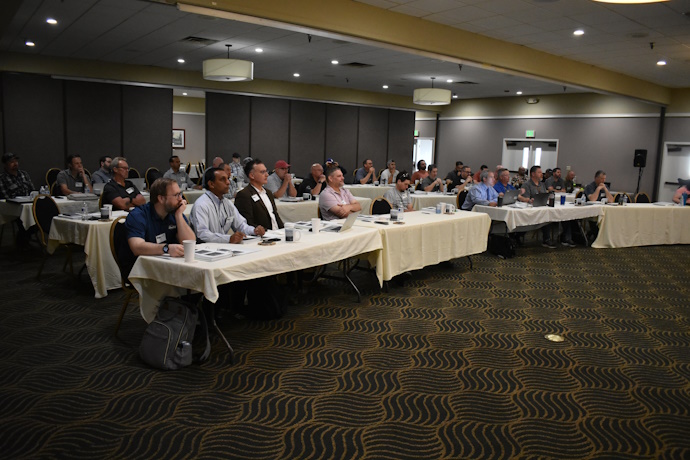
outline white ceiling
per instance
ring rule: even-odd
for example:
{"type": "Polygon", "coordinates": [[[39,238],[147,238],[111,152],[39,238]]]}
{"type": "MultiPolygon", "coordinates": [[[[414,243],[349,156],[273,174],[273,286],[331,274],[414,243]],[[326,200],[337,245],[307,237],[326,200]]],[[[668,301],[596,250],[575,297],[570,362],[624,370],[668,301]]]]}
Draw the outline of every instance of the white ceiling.
{"type": "MultiPolygon", "coordinates": [[[[256,79],[280,80],[412,96],[413,89],[429,82],[432,75],[436,77],[435,86],[451,89],[461,98],[513,96],[520,89],[526,96],[578,91],[579,89],[517,76],[437,60],[313,35],[311,40],[303,33],[180,12],[173,6],[141,0],[23,0],[16,14],[4,31],[0,31],[0,50],[20,53],[162,67],[200,72],[204,59],[226,57],[226,44],[232,44],[231,57],[254,61],[256,79]],[[353,68],[343,65],[352,62],[370,64],[368,68],[353,68]],[[60,21],[55,27],[45,23],[47,16],[60,21]],[[208,39],[207,43],[189,42],[188,37],[208,39]],[[24,44],[26,40],[33,40],[37,45],[31,49],[24,44]],[[265,50],[260,55],[254,51],[258,46],[265,50]],[[185,64],[177,64],[177,58],[185,58],[185,64]],[[331,64],[332,59],[339,59],[340,65],[331,64]]],[[[614,6],[595,3],[588,0],[357,0],[364,3],[452,26],[616,71],[669,87],[690,87],[690,17],[681,13],[690,11],[690,0],[672,0],[666,3],[642,6],[614,6]],[[572,35],[574,28],[584,28],[585,35],[578,38],[572,35]],[[662,56],[669,64],[662,68],[654,64],[662,56]]]]}

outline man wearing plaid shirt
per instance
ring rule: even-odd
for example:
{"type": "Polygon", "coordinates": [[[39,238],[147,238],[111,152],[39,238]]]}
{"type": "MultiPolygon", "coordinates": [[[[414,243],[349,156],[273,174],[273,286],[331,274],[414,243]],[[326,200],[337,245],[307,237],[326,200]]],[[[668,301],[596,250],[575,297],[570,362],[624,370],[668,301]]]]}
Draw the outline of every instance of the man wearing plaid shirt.
{"type": "Polygon", "coordinates": [[[247,182],[244,170],[239,153],[232,153],[232,160],[230,164],[232,173],[232,177],[238,181],[247,182]]]}
{"type": "Polygon", "coordinates": [[[2,160],[4,168],[4,172],[0,176],[0,198],[14,198],[18,196],[28,196],[35,189],[27,172],[18,169],[18,157],[12,153],[7,153],[2,156],[2,160]]]}

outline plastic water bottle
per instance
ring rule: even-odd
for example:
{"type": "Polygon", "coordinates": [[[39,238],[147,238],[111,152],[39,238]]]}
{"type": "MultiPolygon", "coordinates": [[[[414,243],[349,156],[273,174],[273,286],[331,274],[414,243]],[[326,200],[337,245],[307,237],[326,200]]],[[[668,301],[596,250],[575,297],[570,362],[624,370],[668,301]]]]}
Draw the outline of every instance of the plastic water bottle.
{"type": "Polygon", "coordinates": [[[626,193],[623,193],[621,201],[621,203],[624,207],[628,202],[628,197],[626,193]]]}
{"type": "Polygon", "coordinates": [[[88,206],[86,202],[84,201],[81,206],[81,220],[87,220],[88,212],[88,206]]]}

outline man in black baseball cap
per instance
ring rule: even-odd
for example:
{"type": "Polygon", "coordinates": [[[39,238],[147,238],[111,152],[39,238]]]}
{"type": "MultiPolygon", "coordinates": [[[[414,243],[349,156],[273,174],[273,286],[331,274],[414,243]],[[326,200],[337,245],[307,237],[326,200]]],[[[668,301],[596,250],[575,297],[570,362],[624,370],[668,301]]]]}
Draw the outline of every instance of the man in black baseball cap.
{"type": "Polygon", "coordinates": [[[28,196],[35,189],[27,172],[19,169],[19,157],[12,153],[5,153],[2,157],[2,161],[4,170],[0,177],[0,198],[14,198],[18,196],[28,196]]]}

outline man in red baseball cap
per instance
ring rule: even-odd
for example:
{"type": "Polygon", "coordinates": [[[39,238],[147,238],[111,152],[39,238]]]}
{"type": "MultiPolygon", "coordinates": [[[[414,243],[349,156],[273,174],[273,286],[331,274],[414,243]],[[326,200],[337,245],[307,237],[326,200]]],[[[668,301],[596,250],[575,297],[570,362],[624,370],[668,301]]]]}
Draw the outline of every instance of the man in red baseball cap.
{"type": "Polygon", "coordinates": [[[276,198],[280,198],[284,196],[296,197],[297,191],[292,182],[292,176],[288,171],[290,166],[287,162],[280,160],[275,163],[274,171],[268,178],[265,188],[271,191],[276,198]]]}

